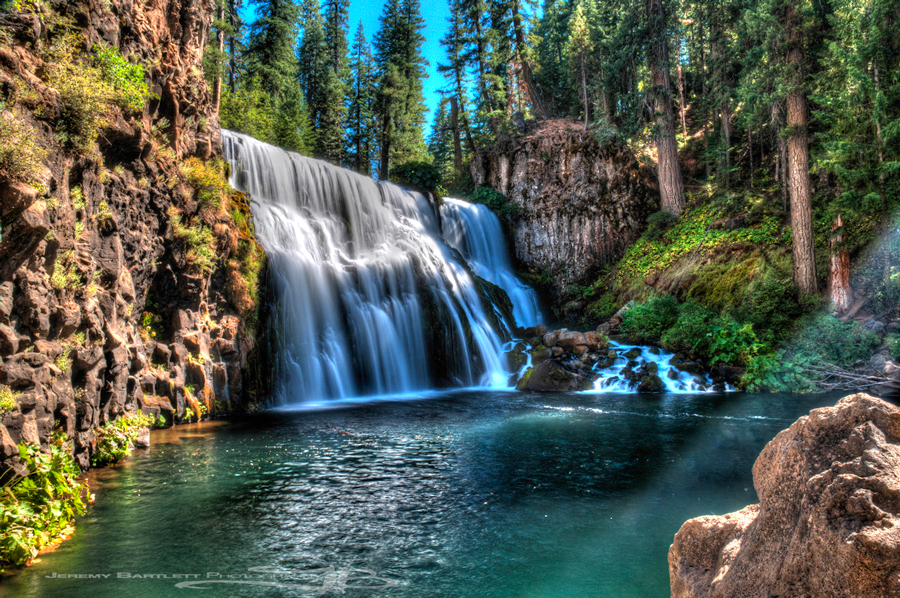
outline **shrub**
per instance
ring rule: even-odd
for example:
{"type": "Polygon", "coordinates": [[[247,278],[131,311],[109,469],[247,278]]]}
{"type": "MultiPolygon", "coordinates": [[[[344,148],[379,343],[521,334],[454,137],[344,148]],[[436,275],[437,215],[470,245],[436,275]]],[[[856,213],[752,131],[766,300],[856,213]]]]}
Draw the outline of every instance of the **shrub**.
{"type": "Polygon", "coordinates": [[[4,485],[0,494],[0,528],[3,532],[0,536],[0,565],[20,566],[34,559],[40,551],[64,535],[76,516],[85,514],[85,504],[83,494],[87,489],[86,485],[77,481],[78,467],[64,448],[65,436],[59,433],[53,436],[49,453],[43,453],[37,445],[19,445],[18,450],[26,469],[25,475],[15,475],[4,485]]]}
{"type": "Polygon", "coordinates": [[[887,337],[886,342],[889,348],[892,359],[900,361],[900,335],[892,334],[887,337]]]}
{"type": "Polygon", "coordinates": [[[614,293],[609,292],[604,294],[598,299],[587,306],[587,315],[594,321],[603,321],[607,320],[619,310],[619,303],[614,293]]]}
{"type": "Polygon", "coordinates": [[[757,355],[766,352],[768,348],[765,344],[759,342],[751,324],[738,322],[728,317],[721,317],[712,326],[707,335],[709,345],[707,351],[710,365],[721,363],[744,365],[757,355]]]}
{"type": "Polygon", "coordinates": [[[643,305],[636,306],[624,312],[622,330],[633,343],[659,343],[664,332],[675,324],[678,318],[678,301],[673,297],[666,295],[652,298],[643,305]]]}
{"type": "Polygon", "coordinates": [[[179,214],[173,206],[168,212],[175,237],[183,241],[187,247],[186,258],[191,265],[195,266],[204,273],[209,273],[214,269],[217,256],[214,236],[208,228],[198,224],[192,225],[184,225],[179,214]]]}
{"type": "Polygon", "coordinates": [[[226,201],[232,191],[227,179],[228,163],[221,159],[214,159],[206,161],[193,157],[184,161],[180,166],[180,170],[194,190],[196,199],[201,209],[212,208],[227,210],[226,201]]]}
{"type": "Polygon", "coordinates": [[[47,151],[38,144],[37,133],[32,126],[11,112],[0,112],[0,174],[4,178],[33,184],[43,169],[42,160],[47,156],[47,151]]]}
{"type": "Polygon", "coordinates": [[[143,65],[130,63],[116,48],[106,48],[95,45],[93,49],[96,53],[95,62],[99,67],[104,80],[116,91],[116,102],[124,108],[132,112],[140,112],[153,96],[145,79],[145,70],[143,65]]]}
{"type": "Polygon", "coordinates": [[[50,278],[50,282],[54,289],[59,290],[67,289],[73,290],[83,283],[74,260],[74,252],[70,250],[57,257],[53,267],[53,273],[50,278]]]}
{"type": "Polygon", "coordinates": [[[500,193],[489,187],[484,186],[476,189],[472,194],[470,198],[471,202],[483,204],[494,212],[500,212],[507,201],[507,197],[500,193]]]}
{"type": "Polygon", "coordinates": [[[0,415],[4,414],[17,408],[18,403],[17,399],[20,393],[12,390],[9,387],[0,385],[0,415]]]}
{"type": "Polygon", "coordinates": [[[142,429],[150,427],[154,423],[151,417],[140,412],[131,412],[105,424],[96,430],[97,438],[96,448],[92,458],[92,464],[96,466],[114,463],[131,454],[134,442],[142,429]]]}
{"type": "Polygon", "coordinates": [[[649,216],[647,220],[648,228],[644,234],[644,238],[650,241],[655,241],[661,238],[665,233],[677,220],[677,216],[667,211],[660,211],[649,216]]]}
{"type": "Polygon", "coordinates": [[[390,180],[396,183],[407,185],[430,192],[435,192],[441,184],[442,180],[440,172],[430,163],[418,161],[411,161],[397,166],[390,170],[390,180]]]}
{"type": "Polygon", "coordinates": [[[877,335],[862,328],[855,322],[841,322],[827,314],[818,314],[806,318],[800,322],[801,332],[791,345],[795,352],[817,357],[819,360],[842,367],[847,367],[858,361],[868,359],[872,351],[880,342],[877,335]]]}
{"type": "Polygon", "coordinates": [[[668,351],[694,353],[707,356],[710,345],[709,333],[711,333],[713,324],[716,320],[716,314],[695,301],[688,301],[678,307],[678,318],[673,326],[661,336],[661,346],[668,351]]]}

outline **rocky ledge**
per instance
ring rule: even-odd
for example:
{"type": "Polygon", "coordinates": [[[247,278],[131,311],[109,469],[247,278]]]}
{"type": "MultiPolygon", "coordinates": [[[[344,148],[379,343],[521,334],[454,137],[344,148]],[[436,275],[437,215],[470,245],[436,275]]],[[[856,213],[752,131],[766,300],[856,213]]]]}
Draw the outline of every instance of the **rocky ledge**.
{"type": "Polygon", "coordinates": [[[603,388],[614,385],[641,393],[658,393],[667,390],[663,377],[671,379],[693,378],[694,388],[699,391],[726,391],[726,384],[736,385],[744,370],[725,366],[709,369],[701,362],[681,353],[664,357],[664,353],[657,347],[614,346],[610,344],[610,323],[604,323],[595,330],[582,332],[565,329],[549,330],[547,326],[541,325],[519,331],[522,338],[506,355],[510,371],[519,372],[530,361],[530,366],[520,375],[515,373],[510,381],[519,391],[562,392],[594,389],[598,380],[603,377],[603,388]]]}
{"type": "Polygon", "coordinates": [[[754,484],[761,502],[725,516],[705,516],[687,521],[676,535],[668,555],[672,598],[789,597],[886,597],[900,594],[900,408],[863,393],[843,398],[836,406],[814,410],[777,435],[765,448],[753,467],[754,484]]]}

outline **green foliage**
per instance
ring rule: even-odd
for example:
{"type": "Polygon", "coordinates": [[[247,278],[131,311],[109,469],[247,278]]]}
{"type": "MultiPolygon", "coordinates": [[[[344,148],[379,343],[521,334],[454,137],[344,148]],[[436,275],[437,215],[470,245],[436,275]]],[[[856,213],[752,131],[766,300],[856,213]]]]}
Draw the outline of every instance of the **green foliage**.
{"type": "Polygon", "coordinates": [[[83,192],[81,186],[73,186],[70,191],[70,196],[73,204],[73,208],[79,211],[85,208],[86,204],[83,192]]]}
{"type": "Polygon", "coordinates": [[[745,324],[726,317],[718,321],[707,334],[709,341],[709,346],[707,350],[710,365],[721,363],[742,365],[746,364],[756,355],[767,350],[767,346],[759,342],[751,324],[745,324]]]}
{"type": "Polygon", "coordinates": [[[39,145],[37,133],[32,126],[13,111],[4,111],[0,104],[0,177],[10,180],[14,180],[29,183],[35,183],[43,168],[42,160],[46,157],[47,151],[39,145]]]}
{"type": "Polygon", "coordinates": [[[677,220],[677,216],[667,211],[659,211],[648,217],[647,222],[648,228],[644,234],[644,238],[650,241],[658,241],[664,234],[677,220]]]}
{"type": "Polygon", "coordinates": [[[900,335],[895,333],[887,336],[885,341],[888,346],[892,358],[896,361],[900,361],[900,335]]]}
{"type": "Polygon", "coordinates": [[[0,565],[21,566],[34,559],[41,550],[51,545],[67,533],[76,515],[83,515],[85,511],[85,501],[83,495],[87,490],[87,486],[76,479],[79,469],[64,447],[65,435],[55,434],[47,453],[41,451],[39,446],[22,444],[17,449],[27,472],[23,475],[13,475],[3,486],[0,495],[0,528],[3,532],[0,536],[0,565]]]}
{"type": "Polygon", "coordinates": [[[880,343],[877,335],[862,328],[855,322],[841,322],[828,314],[816,314],[804,318],[799,325],[801,332],[791,343],[791,347],[797,352],[813,356],[824,362],[846,368],[858,361],[867,359],[871,356],[872,350],[880,343]]]}
{"type": "Polygon", "coordinates": [[[228,181],[227,175],[229,164],[220,158],[215,158],[205,161],[195,157],[191,157],[182,162],[179,167],[183,175],[194,190],[194,196],[201,209],[227,209],[227,199],[232,191],[228,181]]]}
{"type": "Polygon", "coordinates": [[[145,71],[143,65],[131,63],[115,48],[108,48],[95,45],[93,49],[96,55],[95,60],[101,71],[103,78],[116,92],[116,101],[123,108],[132,112],[141,112],[149,99],[156,97],[150,91],[149,86],[145,79],[145,71]]]}
{"type": "Polygon", "coordinates": [[[747,371],[740,384],[750,392],[790,392],[805,393],[818,392],[819,388],[809,376],[804,367],[812,362],[812,357],[805,355],[790,356],[783,350],[776,353],[766,353],[757,355],[751,358],[747,365],[747,371]]]}
{"type": "Polygon", "coordinates": [[[97,439],[96,447],[91,459],[92,465],[99,466],[114,463],[131,454],[134,442],[143,428],[147,428],[153,425],[153,418],[140,412],[130,412],[112,421],[108,422],[96,429],[97,439]]]}
{"type": "Polygon", "coordinates": [[[634,343],[659,343],[663,333],[675,324],[679,316],[677,299],[667,295],[652,298],[644,304],[633,307],[625,311],[623,315],[622,332],[627,335],[630,341],[634,343]]]}
{"type": "Polygon", "coordinates": [[[593,321],[600,322],[607,320],[618,311],[620,304],[615,294],[607,291],[596,300],[589,304],[586,309],[588,317],[593,321]]]}
{"type": "Polygon", "coordinates": [[[661,336],[661,346],[668,351],[707,355],[710,345],[709,334],[714,323],[717,319],[717,314],[694,301],[689,301],[680,305],[678,309],[678,317],[674,325],[661,336]]]}
{"type": "Polygon", "coordinates": [[[213,270],[218,259],[215,238],[210,230],[200,224],[186,225],[182,223],[181,216],[173,206],[168,212],[175,237],[183,242],[186,247],[186,258],[189,264],[197,268],[202,272],[208,274],[213,270]]]}
{"type": "Polygon", "coordinates": [[[18,403],[17,401],[18,397],[21,393],[13,390],[6,386],[0,384],[0,415],[2,415],[17,408],[18,403]]]}
{"type": "Polygon", "coordinates": [[[397,183],[432,192],[436,191],[440,185],[442,180],[440,172],[430,163],[414,161],[399,165],[395,167],[391,170],[391,180],[397,183]]]}
{"type": "Polygon", "coordinates": [[[64,373],[69,371],[72,365],[71,355],[72,351],[72,346],[66,346],[61,353],[56,359],[54,363],[64,373]]]}
{"type": "Polygon", "coordinates": [[[62,290],[66,289],[74,291],[83,282],[74,259],[74,251],[70,250],[57,257],[53,267],[53,272],[50,278],[51,285],[57,290],[62,290]]]}

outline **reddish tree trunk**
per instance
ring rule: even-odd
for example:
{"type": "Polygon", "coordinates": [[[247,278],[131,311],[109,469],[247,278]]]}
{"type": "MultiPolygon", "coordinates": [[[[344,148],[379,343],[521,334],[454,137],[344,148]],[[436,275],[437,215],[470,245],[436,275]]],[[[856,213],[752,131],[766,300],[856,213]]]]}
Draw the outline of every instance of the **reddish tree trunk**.
{"type": "Polygon", "coordinates": [[[849,280],[850,269],[849,264],[849,256],[846,248],[842,246],[842,234],[838,231],[843,225],[842,218],[839,213],[832,227],[832,236],[829,242],[831,252],[829,264],[828,294],[833,309],[842,314],[852,305],[853,295],[849,280]]]}

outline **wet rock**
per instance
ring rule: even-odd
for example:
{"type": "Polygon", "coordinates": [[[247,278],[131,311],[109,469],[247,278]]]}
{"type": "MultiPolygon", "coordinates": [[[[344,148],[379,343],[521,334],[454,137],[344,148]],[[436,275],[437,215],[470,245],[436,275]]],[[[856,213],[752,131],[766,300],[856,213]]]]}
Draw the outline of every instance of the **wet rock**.
{"type": "Polygon", "coordinates": [[[590,349],[592,351],[605,351],[608,346],[608,340],[606,336],[594,331],[589,331],[584,334],[586,344],[590,349]]]}
{"type": "Polygon", "coordinates": [[[517,389],[542,392],[560,392],[580,390],[583,384],[582,377],[567,370],[555,361],[545,361],[529,369],[517,384],[517,389]]]}
{"type": "Polygon", "coordinates": [[[641,393],[660,393],[665,389],[665,385],[659,376],[655,374],[646,374],[641,377],[636,390],[641,393]]]}
{"type": "Polygon", "coordinates": [[[560,335],[560,331],[554,331],[544,335],[542,338],[542,344],[548,348],[552,348],[556,346],[560,335]]]}
{"type": "Polygon", "coordinates": [[[575,331],[563,330],[559,331],[559,333],[556,344],[564,349],[572,350],[577,346],[583,346],[587,345],[587,341],[583,333],[575,331]]]}
{"type": "Polygon", "coordinates": [[[543,350],[535,351],[531,354],[532,364],[536,365],[545,361],[549,360],[551,357],[551,352],[548,348],[543,350]]]}
{"type": "Polygon", "coordinates": [[[548,327],[544,325],[539,325],[525,328],[522,335],[524,338],[543,337],[548,331],[548,327]]]}
{"type": "Polygon", "coordinates": [[[641,355],[642,351],[639,347],[635,347],[624,353],[624,357],[630,360],[634,360],[641,355]]]}
{"type": "Polygon", "coordinates": [[[863,393],[843,398],[836,406],[814,410],[783,431],[765,447],[753,467],[754,485],[761,502],[725,516],[703,516],[684,523],[669,550],[671,596],[681,598],[728,598],[740,596],[807,596],[819,598],[856,597],[878,598],[897,597],[899,590],[897,573],[900,568],[900,460],[900,408],[863,393]]]}

